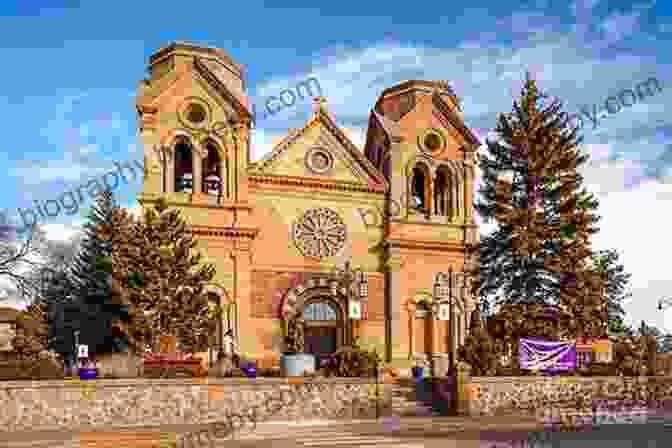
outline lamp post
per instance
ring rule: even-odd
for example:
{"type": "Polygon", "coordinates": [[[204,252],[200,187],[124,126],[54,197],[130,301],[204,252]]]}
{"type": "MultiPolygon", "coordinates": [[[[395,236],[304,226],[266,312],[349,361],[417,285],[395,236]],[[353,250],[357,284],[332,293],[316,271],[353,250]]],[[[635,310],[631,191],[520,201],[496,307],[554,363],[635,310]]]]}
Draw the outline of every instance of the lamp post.
{"type": "MultiPolygon", "coordinates": [[[[439,314],[439,310],[440,306],[445,300],[449,298],[449,287],[445,281],[445,273],[438,273],[436,277],[434,286],[433,290],[434,302],[432,306],[432,314],[434,318],[439,314]]],[[[434,367],[433,357],[430,356],[430,367],[432,376],[435,376],[434,367]]],[[[449,347],[448,350],[450,351],[451,342],[450,329],[449,331],[447,345],[449,347]]],[[[449,325],[451,324],[449,321],[449,325]]]]}
{"type": "MultiPolygon", "coordinates": [[[[366,300],[368,297],[368,277],[366,272],[359,268],[353,269],[350,259],[345,264],[343,268],[336,268],[334,272],[337,281],[331,283],[331,291],[334,296],[338,295],[339,286],[345,289],[349,307],[351,302],[359,302],[361,305],[361,300],[366,300]]],[[[354,331],[349,339],[350,346],[354,341],[354,331]]]]}
{"type": "MultiPolygon", "coordinates": [[[[434,286],[434,295],[439,301],[433,305],[433,313],[436,314],[440,305],[443,300],[448,299],[450,308],[449,315],[448,345],[449,357],[449,366],[448,371],[450,402],[449,412],[451,416],[456,414],[456,396],[457,390],[454,354],[454,303],[452,295],[453,283],[453,271],[451,266],[448,273],[437,273],[436,280],[434,286]]],[[[431,358],[430,364],[433,374],[434,366],[433,359],[431,358]]]]}

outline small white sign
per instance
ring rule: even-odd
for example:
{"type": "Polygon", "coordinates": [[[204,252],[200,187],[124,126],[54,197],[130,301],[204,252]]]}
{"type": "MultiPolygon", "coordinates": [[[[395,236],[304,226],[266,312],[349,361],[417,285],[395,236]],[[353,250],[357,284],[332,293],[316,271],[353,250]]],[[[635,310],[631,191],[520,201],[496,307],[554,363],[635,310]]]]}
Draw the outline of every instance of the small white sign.
{"type": "Polygon", "coordinates": [[[81,358],[88,358],[88,345],[80,345],[82,344],[78,345],[78,357],[81,358]]]}
{"type": "Polygon", "coordinates": [[[361,303],[359,302],[352,301],[349,305],[349,315],[351,319],[353,319],[357,320],[361,319],[361,303]]]}
{"type": "Polygon", "coordinates": [[[449,320],[450,316],[450,308],[448,304],[441,304],[439,305],[438,316],[439,320],[444,321],[449,320]]]}

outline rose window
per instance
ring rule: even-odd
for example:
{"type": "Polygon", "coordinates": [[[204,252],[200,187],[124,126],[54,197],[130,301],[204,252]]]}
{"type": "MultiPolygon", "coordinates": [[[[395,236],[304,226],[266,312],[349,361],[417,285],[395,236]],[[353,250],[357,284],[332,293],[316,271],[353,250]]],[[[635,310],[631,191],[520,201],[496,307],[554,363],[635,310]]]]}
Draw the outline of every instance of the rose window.
{"type": "Polygon", "coordinates": [[[302,254],[306,256],[321,258],[333,256],[345,245],[346,237],[346,227],[343,221],[337,213],[332,210],[324,208],[310,209],[301,217],[295,226],[294,231],[294,240],[297,247],[302,254]]]}

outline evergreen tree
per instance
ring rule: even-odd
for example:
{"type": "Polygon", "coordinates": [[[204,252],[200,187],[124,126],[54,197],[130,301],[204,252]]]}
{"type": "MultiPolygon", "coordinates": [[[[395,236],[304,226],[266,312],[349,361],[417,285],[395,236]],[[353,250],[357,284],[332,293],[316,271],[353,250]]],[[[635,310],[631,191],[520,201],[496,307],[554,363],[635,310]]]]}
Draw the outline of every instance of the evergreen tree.
{"type": "Polygon", "coordinates": [[[73,292],[73,301],[77,304],[80,336],[80,343],[89,345],[89,352],[98,353],[120,351],[122,347],[115,341],[112,330],[116,321],[128,319],[127,312],[124,305],[114,301],[110,282],[111,272],[112,242],[108,236],[115,231],[113,215],[118,208],[111,191],[104,191],[98,195],[95,205],[88,215],[88,220],[84,226],[84,232],[79,251],[74,259],[70,270],[73,292]]]}
{"type": "Polygon", "coordinates": [[[214,277],[215,270],[212,264],[201,264],[201,254],[194,250],[196,243],[193,239],[190,229],[178,210],[169,210],[164,201],[160,200],[152,207],[146,208],[143,219],[137,221],[124,232],[125,239],[113,239],[115,247],[113,258],[114,266],[113,284],[115,291],[127,305],[134,323],[130,329],[135,331],[130,340],[137,349],[144,348],[144,344],[152,344],[155,348],[159,335],[175,335],[180,345],[182,351],[198,351],[206,346],[208,333],[212,330],[212,320],[209,315],[209,305],[203,289],[214,277]]]}
{"type": "Polygon", "coordinates": [[[528,74],[520,99],[514,103],[514,111],[509,114],[500,114],[497,127],[498,141],[487,141],[488,151],[479,158],[484,180],[475,207],[485,222],[497,221],[498,226],[493,233],[482,238],[475,287],[483,299],[494,296],[497,303],[559,305],[574,317],[569,324],[573,334],[605,331],[601,326],[602,280],[587,262],[591,258],[590,237],[599,230],[594,226],[600,219],[593,213],[599,204],[582,186],[582,177],[576,170],[589,159],[579,151],[580,140],[576,128],[571,128],[566,114],[561,111],[562,103],[556,99],[549,104],[542,103],[545,97],[528,74]]]}
{"type": "Polygon", "coordinates": [[[623,264],[619,262],[619,255],[618,251],[613,249],[596,252],[593,257],[593,264],[595,271],[605,274],[607,283],[606,289],[609,331],[613,333],[627,333],[627,329],[624,321],[625,312],[622,306],[623,302],[632,296],[628,288],[632,275],[626,272],[623,264]]]}

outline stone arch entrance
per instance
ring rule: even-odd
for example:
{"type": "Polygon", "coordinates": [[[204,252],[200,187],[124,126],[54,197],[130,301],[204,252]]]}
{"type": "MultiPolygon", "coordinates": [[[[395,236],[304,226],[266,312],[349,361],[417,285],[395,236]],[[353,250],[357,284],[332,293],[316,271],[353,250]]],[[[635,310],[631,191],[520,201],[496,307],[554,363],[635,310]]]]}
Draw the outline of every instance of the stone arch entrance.
{"type": "Polygon", "coordinates": [[[332,353],[344,345],[352,345],[352,327],[347,312],[347,306],[346,291],[342,288],[337,289],[337,295],[332,294],[331,280],[324,278],[310,280],[289,290],[284,299],[281,310],[282,318],[287,319],[299,313],[303,314],[305,324],[304,339],[304,350],[308,353],[312,353],[319,356],[332,353]]]}
{"type": "Polygon", "coordinates": [[[319,358],[335,352],[343,344],[344,334],[343,315],[337,303],[329,296],[317,295],[304,303],[303,311],[303,315],[305,323],[304,338],[304,352],[313,354],[319,358]]]}

